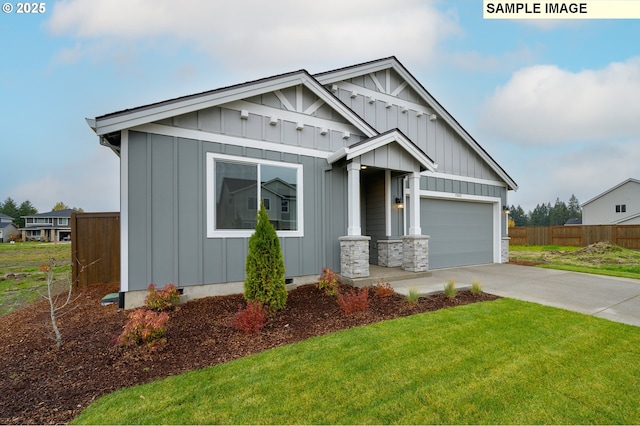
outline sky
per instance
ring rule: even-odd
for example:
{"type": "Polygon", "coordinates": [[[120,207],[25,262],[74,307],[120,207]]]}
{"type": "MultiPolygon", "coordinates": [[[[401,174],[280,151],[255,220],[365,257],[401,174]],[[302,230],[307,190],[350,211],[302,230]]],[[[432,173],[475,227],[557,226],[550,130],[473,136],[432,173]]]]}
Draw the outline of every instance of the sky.
{"type": "Polygon", "coordinates": [[[519,184],[519,190],[509,192],[509,203],[530,211],[543,202],[568,201],[573,193],[582,203],[629,178],[640,177],[640,21],[628,19],[606,20],[484,20],[482,0],[328,0],[318,1],[294,0],[47,0],[41,14],[0,13],[0,159],[0,202],[11,196],[18,204],[28,199],[40,212],[50,211],[58,201],[89,211],[119,211],[119,157],[101,145],[85,119],[129,108],[300,69],[316,73],[394,55],[502,167],[519,184]]]}

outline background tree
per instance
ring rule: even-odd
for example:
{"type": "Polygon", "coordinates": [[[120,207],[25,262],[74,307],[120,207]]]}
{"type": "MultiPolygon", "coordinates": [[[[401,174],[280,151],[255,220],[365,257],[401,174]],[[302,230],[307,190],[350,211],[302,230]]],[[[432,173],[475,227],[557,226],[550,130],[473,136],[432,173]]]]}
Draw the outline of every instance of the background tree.
{"type": "Polygon", "coordinates": [[[25,219],[21,217],[24,216],[33,215],[38,213],[38,210],[34,207],[30,201],[26,200],[27,201],[22,202],[18,208],[18,212],[19,218],[16,219],[16,222],[20,228],[24,228],[25,224],[25,219]]]}
{"type": "Polygon", "coordinates": [[[569,200],[568,206],[568,210],[569,218],[576,218],[581,219],[582,217],[582,210],[579,202],[577,198],[574,194],[572,194],[569,200]]]}
{"type": "Polygon", "coordinates": [[[514,223],[514,226],[528,226],[529,222],[528,216],[520,205],[516,207],[512,205],[510,208],[510,219],[512,219],[514,223]]]}
{"type": "Polygon", "coordinates": [[[531,212],[529,214],[530,219],[529,224],[531,226],[549,226],[550,221],[549,220],[549,212],[551,209],[550,203],[546,204],[538,204],[535,209],[531,212]]]}
{"type": "Polygon", "coordinates": [[[564,225],[569,218],[569,214],[568,209],[565,203],[558,198],[557,198],[554,206],[550,209],[549,214],[549,219],[550,225],[555,226],[564,225]]]}
{"type": "Polygon", "coordinates": [[[83,212],[85,211],[81,208],[75,207],[70,207],[64,203],[60,201],[61,202],[56,203],[52,209],[52,211],[59,211],[71,209],[76,211],[79,212],[83,212]]]}
{"type": "Polygon", "coordinates": [[[70,209],[71,208],[64,203],[60,201],[61,202],[58,202],[53,206],[52,211],[60,211],[68,209],[70,209]]]}
{"type": "Polygon", "coordinates": [[[279,239],[275,229],[271,223],[265,208],[261,201],[254,234],[249,239],[248,253],[246,261],[246,279],[244,283],[244,296],[247,301],[259,301],[265,304],[272,312],[285,308],[287,297],[285,281],[285,267],[279,239]]]}
{"type": "Polygon", "coordinates": [[[11,197],[7,197],[4,202],[0,203],[0,212],[15,219],[17,221],[19,217],[18,211],[18,207],[15,201],[11,197]]]}
{"type": "Polygon", "coordinates": [[[15,201],[9,196],[5,201],[0,203],[0,213],[2,213],[13,218],[15,223],[19,228],[23,228],[25,225],[25,220],[21,216],[31,215],[37,213],[37,209],[28,200],[21,203],[19,207],[17,206],[15,201]]]}

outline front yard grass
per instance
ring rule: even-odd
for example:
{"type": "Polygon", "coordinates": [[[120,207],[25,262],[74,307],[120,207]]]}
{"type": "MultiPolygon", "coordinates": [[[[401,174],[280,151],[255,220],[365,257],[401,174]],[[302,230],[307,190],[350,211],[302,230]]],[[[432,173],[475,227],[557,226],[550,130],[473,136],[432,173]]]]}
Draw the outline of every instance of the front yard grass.
{"type": "Polygon", "coordinates": [[[586,247],[554,246],[510,246],[510,261],[536,263],[539,267],[619,277],[626,278],[640,279],[640,251],[627,249],[622,247],[603,243],[599,243],[586,247]]]}
{"type": "Polygon", "coordinates": [[[74,423],[145,424],[448,424],[640,424],[640,328],[535,304],[508,299],[500,299],[393,320],[319,337],[213,367],[118,391],[99,399],[75,419],[74,423]]]}
{"type": "Polygon", "coordinates": [[[6,243],[0,245],[0,315],[3,315],[26,305],[38,299],[42,293],[46,291],[46,278],[45,273],[39,270],[40,265],[47,262],[52,258],[56,259],[57,266],[54,270],[54,277],[56,281],[62,281],[68,279],[71,271],[71,243],[51,243],[25,242],[12,244],[6,243]]]}

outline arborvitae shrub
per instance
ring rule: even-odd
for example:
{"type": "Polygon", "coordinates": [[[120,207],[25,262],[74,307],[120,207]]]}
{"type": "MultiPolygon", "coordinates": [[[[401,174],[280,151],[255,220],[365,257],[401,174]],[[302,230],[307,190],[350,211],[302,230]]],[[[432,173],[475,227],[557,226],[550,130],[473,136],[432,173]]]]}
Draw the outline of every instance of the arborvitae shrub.
{"type": "Polygon", "coordinates": [[[250,237],[246,265],[246,279],[244,283],[244,296],[247,301],[260,301],[272,311],[277,311],[286,307],[287,293],[285,282],[285,270],[284,261],[279,240],[275,229],[269,220],[265,207],[261,202],[254,234],[250,237]]]}

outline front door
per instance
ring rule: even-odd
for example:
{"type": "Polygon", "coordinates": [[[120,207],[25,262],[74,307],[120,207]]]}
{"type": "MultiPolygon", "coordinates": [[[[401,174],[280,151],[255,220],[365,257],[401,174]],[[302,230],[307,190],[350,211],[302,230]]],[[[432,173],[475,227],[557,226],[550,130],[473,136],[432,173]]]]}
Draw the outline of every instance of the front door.
{"type": "Polygon", "coordinates": [[[369,254],[370,260],[370,264],[378,265],[378,249],[377,244],[378,240],[385,239],[386,235],[385,198],[385,173],[384,169],[369,168],[361,170],[362,216],[362,223],[363,225],[362,234],[371,237],[369,254]]]}

